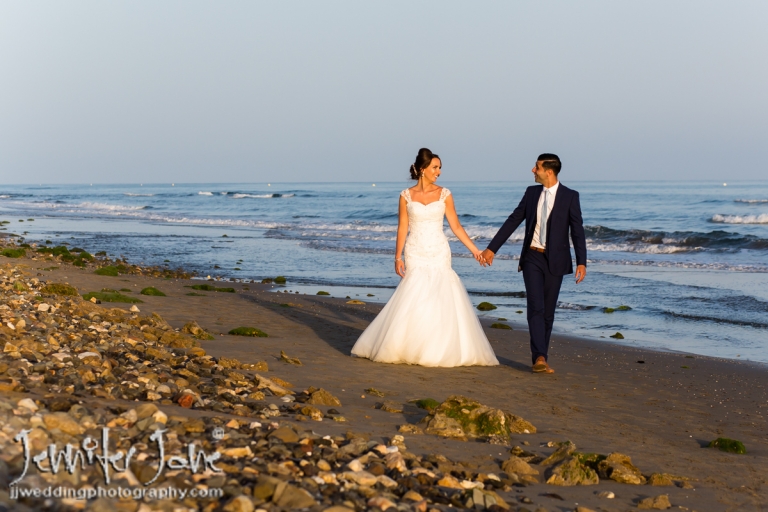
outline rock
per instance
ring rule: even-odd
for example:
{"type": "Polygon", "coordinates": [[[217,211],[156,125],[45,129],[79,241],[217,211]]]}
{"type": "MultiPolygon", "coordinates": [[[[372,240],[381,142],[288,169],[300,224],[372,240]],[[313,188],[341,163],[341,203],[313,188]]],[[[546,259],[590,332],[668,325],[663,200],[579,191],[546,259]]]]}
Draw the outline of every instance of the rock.
{"type": "Polygon", "coordinates": [[[223,507],[224,512],[253,512],[255,508],[254,504],[251,499],[243,495],[239,495],[231,500],[228,504],[223,507]]]}
{"type": "Polygon", "coordinates": [[[195,400],[194,396],[188,393],[183,394],[176,400],[179,405],[184,408],[190,408],[194,404],[195,400]]]}
{"type": "Polygon", "coordinates": [[[279,396],[285,396],[293,394],[291,391],[280,386],[276,383],[270,379],[257,374],[254,377],[255,381],[256,379],[258,389],[262,389],[265,388],[270,390],[274,395],[279,396]]]}
{"type": "Polygon", "coordinates": [[[298,509],[314,507],[317,503],[310,493],[303,489],[290,484],[285,484],[284,487],[279,485],[276,489],[272,499],[276,506],[286,509],[298,509]]]}
{"type": "Polygon", "coordinates": [[[619,332],[614,333],[616,334],[610,335],[611,338],[618,339],[624,339],[624,336],[619,332]]]}
{"type": "Polygon", "coordinates": [[[385,461],[387,469],[395,470],[401,473],[407,471],[407,466],[404,458],[402,454],[398,451],[396,452],[388,453],[385,457],[385,461]]]}
{"type": "Polygon", "coordinates": [[[609,499],[613,499],[615,498],[615,494],[613,492],[609,491],[601,491],[596,493],[596,496],[600,498],[609,499]]]}
{"type": "Polygon", "coordinates": [[[386,412],[395,413],[403,413],[403,406],[396,402],[387,400],[387,401],[376,403],[375,408],[386,412]]]}
{"type": "Polygon", "coordinates": [[[283,426],[276,429],[270,433],[268,437],[274,438],[278,439],[284,443],[297,443],[299,440],[298,434],[291,428],[287,426],[283,426]]]}
{"type": "Polygon", "coordinates": [[[645,484],[646,480],[638,468],[632,465],[630,457],[620,453],[612,453],[606,458],[598,463],[598,472],[601,478],[608,478],[617,482],[626,484],[639,485],[645,484]]]}
{"type": "Polygon", "coordinates": [[[390,500],[384,497],[380,496],[375,496],[377,497],[370,498],[367,503],[368,507],[377,508],[383,511],[392,508],[396,508],[396,505],[390,500]]]}
{"type": "Polygon", "coordinates": [[[324,509],[323,512],[355,512],[355,510],[347,507],[336,505],[338,506],[332,506],[324,509]]]}
{"type": "Polygon", "coordinates": [[[746,450],[744,444],[737,440],[726,438],[718,438],[712,441],[708,445],[708,447],[713,448],[717,448],[723,451],[731,453],[740,454],[746,454],[746,450]]]}
{"type": "Polygon", "coordinates": [[[405,434],[410,434],[419,435],[424,434],[423,429],[415,425],[409,424],[403,424],[398,428],[398,432],[405,434]]]}
{"type": "Polygon", "coordinates": [[[17,404],[18,407],[26,409],[33,413],[37,411],[39,408],[33,400],[28,398],[25,398],[18,401],[17,404]]]}
{"type": "Polygon", "coordinates": [[[374,475],[366,471],[361,470],[359,471],[347,471],[341,474],[341,478],[355,483],[359,485],[368,486],[374,486],[377,482],[377,477],[374,475]]]}
{"type": "Polygon", "coordinates": [[[132,305],[130,309],[128,310],[134,313],[136,313],[140,312],[140,310],[136,305],[132,305]]]}
{"type": "Polygon", "coordinates": [[[646,498],[639,501],[637,507],[640,509],[646,509],[665,510],[671,508],[671,503],[670,503],[668,495],[658,495],[660,496],[650,497],[646,498]]]}
{"type": "Polygon", "coordinates": [[[445,475],[435,484],[439,486],[446,487],[454,489],[463,489],[459,481],[454,477],[450,475],[445,475]]]}
{"type": "Polygon", "coordinates": [[[595,485],[599,483],[599,478],[596,472],[587,466],[581,463],[577,457],[572,457],[562,462],[551,470],[550,475],[546,483],[552,485],[564,486],[585,485],[595,485]]]}
{"type": "Polygon", "coordinates": [[[472,399],[458,395],[453,395],[434,409],[423,421],[427,423],[426,433],[433,433],[440,436],[458,439],[475,438],[491,438],[504,440],[508,439],[510,433],[535,433],[536,429],[533,425],[521,418],[497,409],[486,406],[472,399]]]}
{"type": "Polygon", "coordinates": [[[420,501],[424,499],[421,494],[418,493],[412,490],[408,490],[402,497],[403,500],[407,500],[416,502],[420,501]]]}
{"type": "Polygon", "coordinates": [[[196,338],[202,340],[212,340],[216,338],[210,334],[201,327],[199,325],[195,320],[184,325],[182,329],[182,332],[190,334],[196,338]]]}
{"type": "Polygon", "coordinates": [[[49,431],[52,430],[57,429],[67,434],[74,436],[81,434],[84,430],[80,423],[68,414],[64,412],[53,412],[43,416],[43,421],[46,427],[49,431]]]}
{"type": "Polygon", "coordinates": [[[509,506],[499,495],[492,491],[485,491],[480,488],[475,488],[468,492],[468,497],[465,503],[466,508],[474,508],[477,510],[489,509],[493,506],[499,507],[506,510],[510,508],[509,506]]]}
{"type": "Polygon", "coordinates": [[[508,474],[512,473],[520,475],[538,475],[539,471],[533,468],[525,461],[518,457],[513,455],[506,461],[502,462],[501,469],[508,474]]]}
{"type": "Polygon", "coordinates": [[[41,312],[48,312],[50,308],[50,305],[46,303],[42,303],[38,305],[37,310],[41,312]]]}
{"type": "Polygon", "coordinates": [[[577,506],[574,510],[574,512],[595,512],[594,510],[583,506],[577,506]]]}
{"type": "Polygon", "coordinates": [[[506,330],[512,330],[512,329],[509,325],[501,323],[492,323],[490,327],[492,328],[506,330]]]}
{"type": "Polygon", "coordinates": [[[233,458],[252,457],[253,453],[249,446],[242,447],[233,447],[224,449],[220,452],[224,455],[233,458]]]}
{"type": "Polygon", "coordinates": [[[149,403],[139,405],[136,409],[136,415],[138,420],[144,419],[154,415],[158,411],[158,407],[156,405],[149,403]]]}
{"type": "Polygon", "coordinates": [[[466,441],[468,438],[461,425],[457,420],[440,413],[437,413],[431,416],[427,416],[428,422],[424,432],[428,434],[431,434],[452,439],[456,439],[466,441]]]}
{"type": "Polygon", "coordinates": [[[227,333],[230,335],[243,336],[254,337],[269,337],[268,334],[258,328],[242,326],[231,330],[227,333]]]}
{"type": "Polygon", "coordinates": [[[576,445],[569,440],[563,442],[557,443],[558,449],[549,456],[541,462],[541,465],[551,465],[561,461],[565,459],[574,453],[576,449],[576,445]]]}
{"type": "Polygon", "coordinates": [[[315,405],[322,405],[329,406],[333,407],[342,405],[339,399],[324,389],[320,388],[320,389],[315,391],[311,393],[307,403],[315,405]]]}
{"type": "Polygon", "coordinates": [[[478,304],[477,309],[481,311],[489,311],[497,309],[497,306],[493,305],[492,303],[486,302],[480,302],[482,303],[478,304]]]}
{"type": "Polygon", "coordinates": [[[301,414],[309,417],[313,420],[318,421],[322,421],[323,417],[323,412],[315,407],[309,406],[305,406],[300,409],[301,414]]]}
{"type": "Polygon", "coordinates": [[[280,355],[280,359],[285,362],[289,364],[300,366],[302,366],[302,365],[301,361],[297,358],[293,358],[288,356],[285,352],[281,350],[280,355]]]}

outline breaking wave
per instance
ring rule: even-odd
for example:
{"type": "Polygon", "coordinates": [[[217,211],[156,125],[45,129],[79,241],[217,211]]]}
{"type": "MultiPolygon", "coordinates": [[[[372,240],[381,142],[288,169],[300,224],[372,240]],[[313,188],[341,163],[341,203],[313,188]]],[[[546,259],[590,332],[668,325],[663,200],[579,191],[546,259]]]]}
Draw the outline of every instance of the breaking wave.
{"type": "Polygon", "coordinates": [[[733,201],[737,203],[758,204],[768,204],[768,199],[737,199],[733,201]]]}
{"type": "Polygon", "coordinates": [[[741,216],[739,215],[724,215],[716,214],[711,218],[711,222],[717,223],[734,224],[768,224],[768,214],[750,215],[741,216]]]}

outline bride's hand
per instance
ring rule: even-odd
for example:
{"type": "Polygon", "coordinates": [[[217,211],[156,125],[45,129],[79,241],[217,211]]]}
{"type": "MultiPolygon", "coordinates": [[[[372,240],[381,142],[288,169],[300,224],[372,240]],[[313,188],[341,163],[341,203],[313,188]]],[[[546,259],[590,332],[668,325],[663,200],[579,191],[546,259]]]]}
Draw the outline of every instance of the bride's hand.
{"type": "Polygon", "coordinates": [[[395,260],[395,270],[397,274],[398,275],[402,278],[405,277],[405,265],[402,259],[398,260],[395,260]]]}
{"type": "Polygon", "coordinates": [[[474,251],[473,252],[473,257],[479,262],[481,266],[486,266],[487,264],[486,259],[482,256],[482,252],[478,250],[474,251]]]}

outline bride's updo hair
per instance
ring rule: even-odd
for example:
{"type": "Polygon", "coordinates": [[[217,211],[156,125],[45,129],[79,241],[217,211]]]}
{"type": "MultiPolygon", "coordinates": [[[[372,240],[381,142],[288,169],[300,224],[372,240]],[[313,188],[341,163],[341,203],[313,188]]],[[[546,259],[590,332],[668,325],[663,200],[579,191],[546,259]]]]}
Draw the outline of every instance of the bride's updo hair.
{"type": "Polygon", "coordinates": [[[417,180],[421,177],[422,171],[430,165],[431,161],[435,158],[439,159],[439,156],[426,148],[421,148],[419,151],[414,163],[410,168],[411,179],[417,180]]]}

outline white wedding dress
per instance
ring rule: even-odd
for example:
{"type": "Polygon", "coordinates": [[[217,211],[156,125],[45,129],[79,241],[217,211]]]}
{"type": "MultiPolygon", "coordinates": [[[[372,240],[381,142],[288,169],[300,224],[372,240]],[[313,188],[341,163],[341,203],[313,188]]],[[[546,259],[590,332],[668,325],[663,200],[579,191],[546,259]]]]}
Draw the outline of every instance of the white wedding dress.
{"type": "Polygon", "coordinates": [[[451,193],[444,187],[439,200],[426,205],[411,200],[409,189],[400,193],[406,199],[409,224],[409,232],[405,247],[406,273],[388,303],[361,335],[352,350],[352,355],[380,362],[414,364],[433,367],[449,367],[475,365],[495,365],[499,364],[479,322],[465,288],[451,266],[451,254],[448,242],[443,230],[446,197],[451,193]]]}

